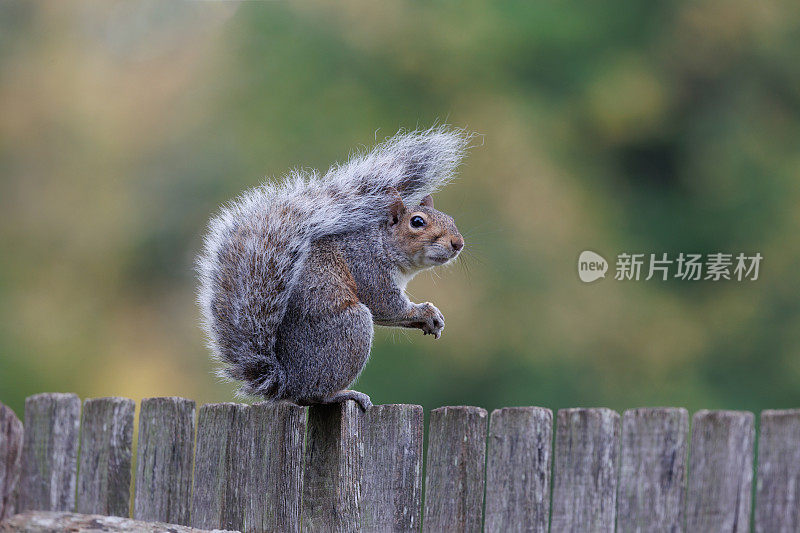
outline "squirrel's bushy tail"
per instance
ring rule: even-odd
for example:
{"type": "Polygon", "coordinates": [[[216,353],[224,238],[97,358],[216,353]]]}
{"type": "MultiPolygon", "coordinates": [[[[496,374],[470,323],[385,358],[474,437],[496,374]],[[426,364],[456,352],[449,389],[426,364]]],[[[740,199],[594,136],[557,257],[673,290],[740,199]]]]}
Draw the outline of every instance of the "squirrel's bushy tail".
{"type": "Polygon", "coordinates": [[[440,126],[423,131],[401,132],[370,150],[355,154],[347,163],[333,166],[323,177],[314,171],[294,171],[277,184],[266,183],[248,191],[226,206],[210,221],[202,253],[198,256],[199,290],[198,297],[204,325],[214,357],[222,363],[221,376],[243,382],[239,393],[281,400],[285,383],[283,370],[274,353],[275,338],[297,279],[302,270],[312,242],[322,237],[367,226],[383,220],[393,200],[388,188],[397,188],[406,204],[413,205],[451,180],[473,135],[463,130],[440,126]]]}

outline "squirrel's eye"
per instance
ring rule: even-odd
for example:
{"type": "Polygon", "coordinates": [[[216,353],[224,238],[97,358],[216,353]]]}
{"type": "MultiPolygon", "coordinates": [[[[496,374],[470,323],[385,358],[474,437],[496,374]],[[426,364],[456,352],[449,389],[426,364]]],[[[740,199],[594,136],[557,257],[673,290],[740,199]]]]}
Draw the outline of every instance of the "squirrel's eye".
{"type": "Polygon", "coordinates": [[[421,228],[425,226],[425,220],[420,216],[414,216],[410,219],[410,223],[411,227],[416,228],[421,228]]]}

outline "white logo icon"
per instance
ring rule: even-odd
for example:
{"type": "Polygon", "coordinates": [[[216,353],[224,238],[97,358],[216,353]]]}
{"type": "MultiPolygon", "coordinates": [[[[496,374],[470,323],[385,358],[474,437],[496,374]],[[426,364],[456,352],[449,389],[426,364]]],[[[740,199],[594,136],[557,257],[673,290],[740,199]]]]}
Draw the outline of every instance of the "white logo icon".
{"type": "Polygon", "coordinates": [[[581,253],[578,260],[578,274],[582,282],[589,283],[601,278],[605,278],[605,274],[608,269],[608,263],[603,257],[596,253],[588,250],[581,253]]]}

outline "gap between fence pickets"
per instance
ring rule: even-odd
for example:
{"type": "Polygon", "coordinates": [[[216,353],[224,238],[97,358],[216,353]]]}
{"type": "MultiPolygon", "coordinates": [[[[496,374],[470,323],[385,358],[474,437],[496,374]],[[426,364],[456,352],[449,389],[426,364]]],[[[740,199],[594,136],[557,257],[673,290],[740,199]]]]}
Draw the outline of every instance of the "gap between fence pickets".
{"type": "MultiPolygon", "coordinates": [[[[548,531],[583,529],[633,531],[662,527],[678,531],[747,531],[752,514],[756,531],[800,531],[800,438],[800,410],[763,411],[757,470],[753,489],[755,430],[752,412],[698,411],[690,425],[685,409],[631,409],[620,415],[608,409],[562,409],[554,419],[548,409],[530,407],[497,409],[490,415],[478,407],[445,407],[431,411],[425,497],[422,502],[422,407],[411,405],[382,405],[363,413],[354,403],[306,408],[288,405],[207,404],[201,407],[195,430],[195,402],[181,398],[152,398],[141,401],[133,517],[207,528],[222,527],[244,531],[355,530],[435,531],[443,529],[465,531],[548,531]],[[751,509],[751,489],[755,491],[755,507],[751,509]]],[[[128,515],[134,403],[124,398],[89,399],[83,405],[75,394],[36,394],[26,400],[24,427],[9,408],[0,404],[0,517],[28,510],[75,511],[128,515]]]]}

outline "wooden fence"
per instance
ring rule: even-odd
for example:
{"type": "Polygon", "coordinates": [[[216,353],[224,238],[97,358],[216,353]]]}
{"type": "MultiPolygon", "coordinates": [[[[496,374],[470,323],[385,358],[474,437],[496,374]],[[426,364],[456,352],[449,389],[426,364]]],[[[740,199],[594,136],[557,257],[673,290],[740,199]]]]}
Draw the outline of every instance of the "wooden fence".
{"type": "Polygon", "coordinates": [[[287,405],[210,404],[202,406],[196,419],[194,402],[180,398],[150,398],[140,404],[135,483],[131,484],[134,401],[121,398],[88,399],[83,403],[73,394],[40,394],[26,399],[24,428],[9,409],[0,404],[0,518],[13,510],[55,510],[123,516],[141,520],[246,531],[536,531],[652,531],[723,532],[750,530],[752,518],[756,532],[800,532],[800,410],[762,412],[757,462],[754,466],[755,427],[752,412],[698,411],[691,421],[685,408],[632,409],[621,415],[608,409],[566,409],[558,411],[554,425],[551,410],[534,407],[503,408],[490,414],[478,407],[442,407],[431,412],[423,499],[423,409],[414,405],[379,405],[363,414],[354,403],[306,408],[287,405]]]}

